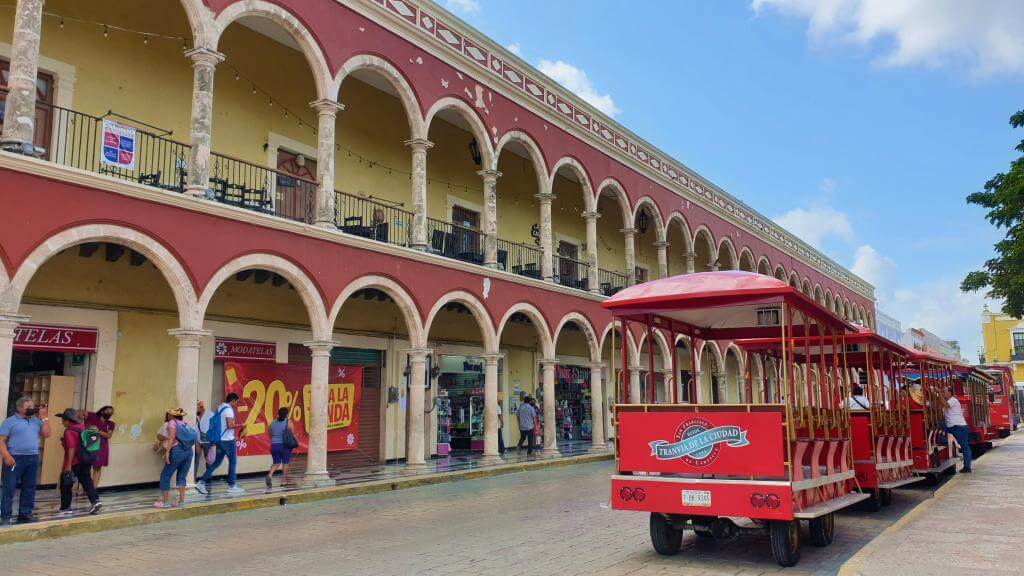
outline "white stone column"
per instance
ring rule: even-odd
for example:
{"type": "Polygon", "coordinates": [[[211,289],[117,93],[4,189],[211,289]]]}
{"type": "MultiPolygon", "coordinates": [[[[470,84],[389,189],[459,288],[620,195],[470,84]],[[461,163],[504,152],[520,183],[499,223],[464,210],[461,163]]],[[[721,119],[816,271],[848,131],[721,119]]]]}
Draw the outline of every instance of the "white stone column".
{"type": "Polygon", "coordinates": [[[592,451],[602,451],[606,450],[606,446],[604,430],[605,416],[605,408],[603,403],[604,395],[602,378],[604,366],[602,363],[592,363],[589,365],[591,377],[590,379],[591,395],[592,429],[592,451]]]}
{"type": "Polygon", "coordinates": [[[413,138],[404,143],[412,150],[412,200],[413,218],[411,234],[411,246],[420,250],[427,250],[429,246],[427,212],[427,152],[434,144],[423,138],[413,138]]]}
{"type": "Polygon", "coordinates": [[[489,268],[498,268],[497,253],[497,209],[496,186],[497,180],[502,174],[495,170],[482,170],[476,173],[481,176],[483,180],[484,204],[483,224],[484,244],[484,265],[489,268]]]}
{"type": "MultiPolygon", "coordinates": [[[[197,406],[199,377],[201,344],[204,337],[212,336],[213,332],[206,330],[177,328],[168,330],[169,335],[175,337],[178,341],[176,384],[176,404],[188,415],[194,414],[197,406]]],[[[187,482],[188,486],[194,486],[194,475],[195,467],[188,467],[187,482]]]]}
{"type": "Polygon", "coordinates": [[[0,314],[0,418],[5,418],[7,414],[9,392],[11,383],[10,379],[14,339],[17,326],[28,322],[30,317],[21,315],[8,315],[0,314]]]}
{"type": "Polygon", "coordinates": [[[312,360],[311,373],[310,415],[307,465],[304,480],[304,486],[319,486],[334,485],[328,474],[327,463],[327,442],[330,354],[336,343],[331,341],[310,341],[302,343],[311,351],[312,360]]]}
{"type": "Polygon", "coordinates": [[[728,395],[728,373],[724,371],[718,373],[717,377],[718,383],[717,389],[718,391],[718,403],[728,403],[729,400],[728,395]]]}
{"type": "Polygon", "coordinates": [[[543,455],[549,457],[557,456],[559,454],[557,443],[556,408],[555,377],[555,367],[558,359],[548,359],[540,360],[542,371],[543,401],[543,440],[544,444],[543,455]]]}
{"type": "Polygon", "coordinates": [[[658,241],[654,243],[657,250],[657,257],[659,278],[664,278],[668,276],[668,271],[667,248],[670,244],[666,241],[658,241]]]}
{"type": "Polygon", "coordinates": [[[628,277],[627,285],[632,286],[636,284],[636,265],[635,240],[636,228],[629,227],[621,230],[624,237],[625,258],[625,262],[627,270],[626,273],[628,277]]]}
{"type": "Polygon", "coordinates": [[[685,253],[686,263],[686,273],[691,274],[695,272],[695,261],[696,255],[693,251],[685,253]]]}
{"type": "Polygon", "coordinates": [[[637,404],[641,403],[642,396],[641,389],[641,366],[633,366],[629,368],[630,396],[628,402],[632,404],[637,404]]]}
{"type": "Polygon", "coordinates": [[[484,376],[484,447],[482,463],[494,464],[501,461],[498,449],[498,416],[499,364],[502,354],[485,354],[483,358],[485,363],[484,376]]]}
{"type": "MultiPolygon", "coordinates": [[[[40,39],[44,0],[17,0],[15,8],[13,37],[9,69],[8,92],[6,99],[4,120],[0,146],[5,150],[31,155],[35,152],[33,141],[35,132],[36,97],[40,39]]],[[[0,396],[7,396],[7,388],[3,388],[0,396]]]]}
{"type": "Polygon", "coordinates": [[[192,101],[190,139],[190,154],[186,187],[186,193],[195,196],[206,196],[209,187],[210,165],[212,146],[213,94],[215,66],[226,58],[223,54],[206,48],[196,47],[184,53],[193,62],[194,78],[192,101]]]}
{"type": "Polygon", "coordinates": [[[408,415],[406,437],[406,456],[405,469],[416,470],[425,468],[425,436],[424,432],[426,379],[426,359],[431,354],[431,350],[425,349],[411,349],[407,351],[410,371],[407,404],[408,415]]]}
{"type": "Polygon", "coordinates": [[[319,99],[309,104],[318,113],[317,178],[318,185],[315,206],[314,223],[318,226],[332,229],[336,228],[338,223],[335,211],[335,193],[334,189],[335,175],[335,136],[336,116],[338,112],[344,109],[343,105],[331,99],[319,99]]]}
{"type": "Polygon", "coordinates": [[[672,394],[673,388],[672,373],[672,369],[662,369],[657,372],[662,375],[663,403],[668,404],[672,404],[672,394]]]}
{"type": "Polygon", "coordinates": [[[545,281],[552,281],[554,276],[553,257],[552,216],[552,203],[555,198],[554,194],[547,192],[536,195],[540,206],[540,228],[541,238],[540,238],[542,253],[541,272],[542,276],[545,281]]]}
{"type": "Polygon", "coordinates": [[[599,212],[584,212],[583,215],[586,221],[586,233],[587,259],[589,270],[589,274],[588,287],[590,292],[595,294],[600,292],[600,282],[598,260],[598,250],[597,221],[601,216],[599,212]]]}

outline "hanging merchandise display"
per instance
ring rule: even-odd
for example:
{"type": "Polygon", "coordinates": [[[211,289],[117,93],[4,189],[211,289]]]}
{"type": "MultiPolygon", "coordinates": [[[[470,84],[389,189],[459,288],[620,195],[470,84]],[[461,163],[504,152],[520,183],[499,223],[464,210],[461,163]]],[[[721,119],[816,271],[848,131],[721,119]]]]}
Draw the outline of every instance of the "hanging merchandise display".
{"type": "Polygon", "coordinates": [[[556,366],[556,380],[555,384],[556,400],[556,423],[559,439],[567,441],[591,440],[593,426],[590,382],[591,378],[591,371],[589,367],[569,365],[556,366]]]}
{"type": "Polygon", "coordinates": [[[440,371],[437,383],[437,430],[437,452],[439,456],[447,455],[452,451],[460,450],[483,451],[484,415],[483,380],[484,362],[482,358],[462,356],[441,356],[439,362],[440,371]]]}

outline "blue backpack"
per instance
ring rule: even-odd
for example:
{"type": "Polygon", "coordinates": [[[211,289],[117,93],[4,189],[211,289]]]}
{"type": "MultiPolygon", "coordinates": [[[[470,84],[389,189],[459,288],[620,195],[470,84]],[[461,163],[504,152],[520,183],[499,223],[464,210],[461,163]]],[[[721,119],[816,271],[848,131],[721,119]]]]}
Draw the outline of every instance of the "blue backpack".
{"type": "Polygon", "coordinates": [[[206,441],[212,443],[216,443],[220,442],[223,434],[221,415],[224,411],[226,407],[222,406],[217,409],[210,419],[206,433],[206,441]]]}
{"type": "Polygon", "coordinates": [[[186,449],[192,449],[199,438],[199,434],[197,430],[193,428],[183,421],[177,420],[174,425],[175,427],[175,437],[179,445],[186,449]]]}

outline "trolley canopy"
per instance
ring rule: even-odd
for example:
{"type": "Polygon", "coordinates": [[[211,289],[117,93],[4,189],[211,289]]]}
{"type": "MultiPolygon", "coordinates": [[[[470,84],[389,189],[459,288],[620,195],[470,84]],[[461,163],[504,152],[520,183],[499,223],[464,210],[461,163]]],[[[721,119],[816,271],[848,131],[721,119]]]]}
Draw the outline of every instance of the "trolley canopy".
{"type": "Polygon", "coordinates": [[[856,327],[844,321],[831,311],[787,284],[771,277],[745,271],[720,271],[688,274],[656,280],[627,288],[603,302],[602,306],[621,318],[645,323],[707,340],[725,340],[781,337],[781,322],[791,324],[790,335],[797,336],[856,332],[856,327]],[[791,323],[783,315],[795,312],[799,313],[791,323]]]}
{"type": "MultiPolygon", "coordinates": [[[[880,367],[885,359],[903,364],[913,353],[900,345],[879,335],[870,329],[858,326],[855,333],[835,336],[828,334],[822,336],[794,337],[789,339],[790,348],[793,352],[795,362],[802,363],[807,357],[814,361],[823,352],[828,358],[835,352],[842,355],[845,350],[846,366],[853,368],[867,368],[870,354],[871,366],[880,367]]],[[[779,349],[781,337],[742,339],[734,342],[745,351],[755,353],[768,352],[779,349]]]]}

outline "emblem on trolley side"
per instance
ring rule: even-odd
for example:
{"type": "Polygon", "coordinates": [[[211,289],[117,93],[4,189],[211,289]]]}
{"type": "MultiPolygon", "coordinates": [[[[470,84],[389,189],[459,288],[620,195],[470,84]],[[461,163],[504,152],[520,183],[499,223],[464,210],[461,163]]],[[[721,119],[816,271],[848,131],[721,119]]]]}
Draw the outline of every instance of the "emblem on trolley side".
{"type": "Polygon", "coordinates": [[[680,424],[675,432],[673,441],[657,440],[649,443],[652,456],[659,460],[669,460],[680,459],[692,467],[706,467],[717,459],[724,445],[731,448],[737,448],[749,445],[746,435],[747,430],[741,430],[739,426],[721,426],[715,427],[709,422],[701,418],[692,418],[680,424]]]}

